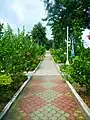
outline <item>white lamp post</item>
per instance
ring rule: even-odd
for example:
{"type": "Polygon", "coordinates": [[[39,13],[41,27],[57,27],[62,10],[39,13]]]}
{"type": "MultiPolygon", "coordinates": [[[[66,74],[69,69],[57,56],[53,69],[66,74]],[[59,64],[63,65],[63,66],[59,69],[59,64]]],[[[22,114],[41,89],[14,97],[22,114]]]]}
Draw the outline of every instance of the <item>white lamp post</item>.
{"type": "Polygon", "coordinates": [[[69,31],[69,27],[67,25],[67,56],[66,65],[69,65],[68,54],[68,40],[69,36],[68,38],[69,31]]]}

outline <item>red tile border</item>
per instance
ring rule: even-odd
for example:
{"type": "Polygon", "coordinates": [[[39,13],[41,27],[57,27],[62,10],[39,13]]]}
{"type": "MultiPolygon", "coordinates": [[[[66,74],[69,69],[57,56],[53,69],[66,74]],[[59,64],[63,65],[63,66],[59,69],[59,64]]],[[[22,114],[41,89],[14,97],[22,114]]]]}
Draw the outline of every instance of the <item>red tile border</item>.
{"type": "Polygon", "coordinates": [[[19,101],[19,106],[23,112],[24,110],[25,113],[29,113],[28,114],[34,111],[35,110],[37,110],[40,106],[40,108],[47,104],[46,102],[39,97],[37,96],[30,96],[28,97],[23,99],[19,101]]]}

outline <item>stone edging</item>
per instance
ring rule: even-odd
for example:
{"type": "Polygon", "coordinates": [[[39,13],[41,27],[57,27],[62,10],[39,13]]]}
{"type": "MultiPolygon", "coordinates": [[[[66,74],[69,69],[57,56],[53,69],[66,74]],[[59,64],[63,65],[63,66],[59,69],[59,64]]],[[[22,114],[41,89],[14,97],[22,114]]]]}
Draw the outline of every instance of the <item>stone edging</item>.
{"type": "MultiPolygon", "coordinates": [[[[75,97],[81,107],[81,108],[85,114],[84,114],[86,118],[86,120],[90,120],[90,110],[86,104],[76,91],[73,86],[68,82],[70,81],[66,81],[67,84],[71,90],[75,97]]],[[[52,56],[53,63],[55,64],[55,65],[59,73],[63,75],[64,77],[64,75],[60,70],[58,66],[56,64],[52,56]]]]}
{"type": "Polygon", "coordinates": [[[33,72],[32,73],[32,74],[23,84],[19,89],[14,95],[12,98],[6,105],[0,114],[0,120],[1,120],[8,111],[17,98],[22,91],[31,79],[34,74],[37,70],[42,62],[41,60],[40,62],[33,72]]]}
{"type": "Polygon", "coordinates": [[[83,100],[76,91],[71,84],[67,81],[66,82],[67,84],[73,93],[77,100],[80,105],[85,113],[86,120],[90,120],[90,110],[83,100]]]}

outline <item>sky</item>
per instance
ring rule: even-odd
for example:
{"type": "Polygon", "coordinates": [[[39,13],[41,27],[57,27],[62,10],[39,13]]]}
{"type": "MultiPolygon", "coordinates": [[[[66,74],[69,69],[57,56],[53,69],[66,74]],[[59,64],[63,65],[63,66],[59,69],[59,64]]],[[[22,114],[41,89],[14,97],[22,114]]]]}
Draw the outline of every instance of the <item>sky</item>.
{"type": "MultiPolygon", "coordinates": [[[[36,25],[40,20],[44,26],[46,26],[46,22],[44,22],[40,19],[47,17],[46,16],[44,5],[45,4],[41,1],[43,0],[1,0],[0,3],[0,22],[9,23],[12,28],[16,33],[17,31],[17,27],[22,28],[23,24],[25,27],[26,32],[31,31],[35,23],[36,25]]],[[[90,47],[90,40],[88,40],[87,35],[88,35],[90,31],[87,28],[83,33],[82,38],[84,41],[85,48],[86,47],[90,47]]],[[[50,27],[47,27],[47,36],[49,39],[53,36],[51,36],[51,32],[50,27]]]]}
{"type": "MultiPolygon", "coordinates": [[[[0,3],[0,21],[6,23],[4,24],[9,23],[12,28],[15,32],[17,31],[17,27],[18,27],[22,28],[23,24],[25,26],[26,32],[31,31],[35,23],[36,25],[40,20],[44,26],[46,26],[46,22],[44,22],[40,19],[47,17],[46,16],[44,5],[44,2],[43,4],[42,0],[1,0],[0,3]]],[[[47,27],[47,37],[50,38],[51,38],[51,32],[50,27],[47,27]]]]}

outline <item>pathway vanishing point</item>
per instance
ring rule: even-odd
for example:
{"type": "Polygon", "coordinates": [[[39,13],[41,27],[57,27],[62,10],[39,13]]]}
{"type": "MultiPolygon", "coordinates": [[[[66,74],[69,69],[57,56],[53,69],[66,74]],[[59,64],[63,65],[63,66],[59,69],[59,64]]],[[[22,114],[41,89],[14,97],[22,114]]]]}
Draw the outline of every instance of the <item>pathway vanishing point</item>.
{"type": "Polygon", "coordinates": [[[28,84],[24,89],[15,102],[10,109],[6,115],[3,119],[4,120],[85,120],[85,119],[74,97],[66,83],[61,77],[52,60],[51,56],[49,52],[47,52],[43,61],[39,68],[32,78],[28,84]]]}

